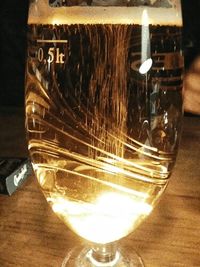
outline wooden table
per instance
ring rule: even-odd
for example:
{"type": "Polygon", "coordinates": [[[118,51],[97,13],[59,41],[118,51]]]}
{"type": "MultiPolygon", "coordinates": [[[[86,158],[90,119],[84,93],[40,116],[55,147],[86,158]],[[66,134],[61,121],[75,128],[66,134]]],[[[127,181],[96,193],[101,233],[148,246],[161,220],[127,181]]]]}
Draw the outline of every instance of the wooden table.
{"type": "MultiPolygon", "coordinates": [[[[184,121],[183,134],[180,149],[176,166],[169,185],[159,204],[145,222],[132,234],[121,242],[126,245],[128,250],[136,249],[143,259],[146,267],[200,267],[200,160],[200,118],[192,118],[186,117],[184,121]]],[[[71,247],[80,244],[80,239],[68,229],[52,212],[42,194],[35,179],[32,175],[23,185],[20,189],[11,196],[12,197],[0,195],[0,267],[60,267],[64,257],[71,247]]],[[[0,115],[0,156],[22,156],[27,154],[24,130],[24,121],[23,112],[18,110],[13,109],[11,110],[1,110],[0,115]]]]}

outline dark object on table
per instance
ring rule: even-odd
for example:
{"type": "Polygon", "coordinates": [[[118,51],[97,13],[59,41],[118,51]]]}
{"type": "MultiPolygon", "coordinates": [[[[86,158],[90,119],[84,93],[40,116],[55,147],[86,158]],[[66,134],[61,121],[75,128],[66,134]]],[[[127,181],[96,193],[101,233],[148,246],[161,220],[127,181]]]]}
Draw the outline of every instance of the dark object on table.
{"type": "Polygon", "coordinates": [[[0,158],[0,194],[6,194],[10,195],[14,193],[17,189],[17,188],[21,186],[26,179],[32,172],[32,167],[30,162],[29,159],[25,158],[0,158]]]}

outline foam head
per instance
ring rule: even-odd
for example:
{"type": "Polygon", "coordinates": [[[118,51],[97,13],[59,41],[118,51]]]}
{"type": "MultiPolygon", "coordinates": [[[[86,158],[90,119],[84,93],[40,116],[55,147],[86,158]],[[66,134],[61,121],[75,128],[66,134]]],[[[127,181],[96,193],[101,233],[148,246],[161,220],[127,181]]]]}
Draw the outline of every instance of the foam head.
{"type": "MultiPolygon", "coordinates": [[[[146,10],[148,18],[149,24],[169,25],[173,25],[182,26],[182,16],[181,12],[180,5],[175,5],[159,7],[155,5],[129,6],[121,6],[117,5],[113,6],[97,5],[86,6],[86,5],[75,6],[71,6],[53,7],[49,5],[47,0],[40,0],[30,6],[28,23],[31,24],[138,24],[142,25],[142,15],[144,10],[146,10]]],[[[151,0],[153,4],[158,1],[151,0]]]]}

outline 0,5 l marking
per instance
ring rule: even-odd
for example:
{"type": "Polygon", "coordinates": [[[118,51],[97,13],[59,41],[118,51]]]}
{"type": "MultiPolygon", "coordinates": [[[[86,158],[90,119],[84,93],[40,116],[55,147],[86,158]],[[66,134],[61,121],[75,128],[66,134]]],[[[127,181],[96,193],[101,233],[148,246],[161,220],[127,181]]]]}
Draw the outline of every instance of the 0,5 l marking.
{"type": "MultiPolygon", "coordinates": [[[[44,49],[43,47],[39,47],[38,51],[37,52],[36,56],[39,62],[43,62],[44,63],[48,62],[50,65],[53,61],[54,62],[57,64],[64,64],[65,62],[65,56],[64,54],[60,52],[60,48],[51,47],[48,49],[47,56],[45,56],[44,49]]],[[[68,41],[66,40],[47,40],[39,39],[38,38],[37,43],[68,43],[68,41]]]]}

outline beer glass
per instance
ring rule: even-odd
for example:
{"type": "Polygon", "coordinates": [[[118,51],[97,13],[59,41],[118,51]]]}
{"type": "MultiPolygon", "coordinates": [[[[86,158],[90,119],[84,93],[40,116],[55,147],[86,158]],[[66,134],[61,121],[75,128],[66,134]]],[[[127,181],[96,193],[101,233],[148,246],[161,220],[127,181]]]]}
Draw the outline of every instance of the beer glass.
{"type": "Polygon", "coordinates": [[[182,24],[181,5],[179,0],[59,0],[55,1],[41,0],[32,0],[30,3],[28,21],[28,49],[26,73],[26,125],[29,151],[35,174],[47,201],[60,219],[74,232],[88,242],[88,247],[74,250],[71,257],[66,256],[62,266],[92,267],[126,267],[130,266],[139,267],[143,266],[142,260],[133,251],[130,256],[123,247],[118,247],[116,242],[133,232],[151,212],[165,190],[174,166],[179,144],[182,114],[182,88],[183,58],[181,39],[182,24]]]}

